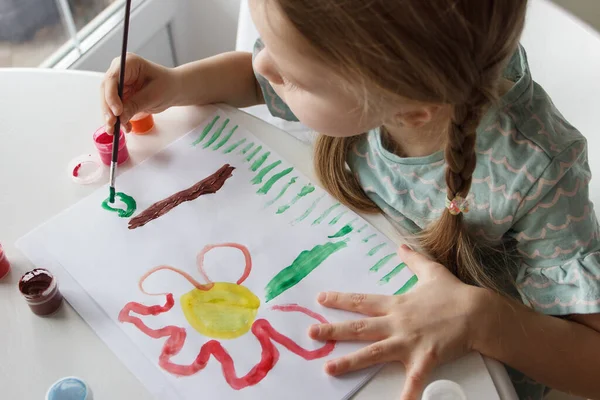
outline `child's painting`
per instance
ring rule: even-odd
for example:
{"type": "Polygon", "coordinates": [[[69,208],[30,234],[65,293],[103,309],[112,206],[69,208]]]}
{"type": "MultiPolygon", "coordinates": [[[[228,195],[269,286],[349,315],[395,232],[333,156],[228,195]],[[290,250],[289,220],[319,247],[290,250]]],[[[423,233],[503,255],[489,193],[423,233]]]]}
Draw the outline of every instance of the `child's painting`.
{"type": "Polygon", "coordinates": [[[403,294],[416,283],[416,278],[395,254],[396,246],[365,222],[318,187],[220,110],[197,128],[145,162],[118,177],[117,203],[106,202],[108,189],[104,187],[23,238],[19,245],[36,264],[58,272],[66,298],[153,394],[162,399],[232,398],[257,399],[343,399],[351,395],[375,370],[371,369],[340,378],[329,377],[322,371],[325,361],[360,348],[363,344],[316,342],[307,337],[307,329],[315,323],[348,319],[350,314],[321,307],[315,300],[320,290],[390,294],[403,294]]]}

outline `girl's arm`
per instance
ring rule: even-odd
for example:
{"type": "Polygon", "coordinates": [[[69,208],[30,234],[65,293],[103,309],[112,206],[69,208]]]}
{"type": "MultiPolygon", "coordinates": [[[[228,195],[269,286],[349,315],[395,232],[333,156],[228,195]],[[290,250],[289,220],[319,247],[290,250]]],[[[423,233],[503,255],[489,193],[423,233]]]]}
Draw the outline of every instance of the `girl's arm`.
{"type": "Polygon", "coordinates": [[[576,315],[569,319],[548,316],[536,312],[519,303],[485,291],[481,303],[478,328],[473,345],[474,349],[487,356],[509,365],[535,380],[556,389],[573,392],[578,395],[593,399],[600,399],[600,381],[598,372],[600,368],[600,314],[576,315]]]}
{"type": "Polygon", "coordinates": [[[229,52],[180,66],[174,70],[178,77],[180,90],[174,106],[217,103],[221,102],[236,107],[247,107],[264,103],[261,91],[253,71],[252,62],[252,54],[243,52],[229,52]]]}

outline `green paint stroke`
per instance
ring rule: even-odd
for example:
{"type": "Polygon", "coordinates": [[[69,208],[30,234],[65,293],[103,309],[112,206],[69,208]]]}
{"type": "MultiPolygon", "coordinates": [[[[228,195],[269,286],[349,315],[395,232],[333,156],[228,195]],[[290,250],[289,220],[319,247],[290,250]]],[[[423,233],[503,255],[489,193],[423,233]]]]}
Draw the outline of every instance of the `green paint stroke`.
{"type": "Polygon", "coordinates": [[[240,153],[245,155],[250,149],[251,148],[254,146],[254,142],[253,142],[249,144],[242,149],[240,153]]]}
{"type": "Polygon", "coordinates": [[[329,225],[333,225],[337,224],[342,217],[347,213],[347,210],[343,211],[336,216],[330,221],[329,225]]]}
{"type": "Polygon", "coordinates": [[[406,267],[406,263],[402,263],[398,265],[394,268],[394,269],[382,278],[379,282],[383,284],[388,283],[389,283],[391,279],[392,279],[406,267]]]}
{"type": "Polygon", "coordinates": [[[233,144],[224,150],[224,154],[228,154],[232,152],[236,149],[241,145],[246,142],[247,138],[243,138],[240,140],[234,144],[233,144]]]}
{"type": "Polygon", "coordinates": [[[203,150],[211,146],[220,136],[230,121],[230,119],[226,119],[223,124],[212,136],[203,146],[203,150]]]}
{"type": "Polygon", "coordinates": [[[200,135],[197,140],[192,143],[192,146],[196,146],[204,140],[204,139],[212,129],[220,117],[218,114],[204,129],[200,135]]]}
{"type": "Polygon", "coordinates": [[[245,160],[249,162],[250,161],[262,150],[262,146],[260,145],[255,149],[254,149],[252,153],[249,154],[249,155],[245,160]]]}
{"type": "Polygon", "coordinates": [[[368,256],[372,256],[376,254],[379,250],[386,246],[386,243],[382,243],[372,248],[367,254],[368,256]]]}
{"type": "Polygon", "coordinates": [[[279,173],[272,176],[257,192],[259,194],[265,195],[268,193],[275,183],[279,181],[279,180],[293,171],[292,167],[289,168],[284,170],[279,173]]]}
{"type": "Polygon", "coordinates": [[[263,168],[251,181],[252,185],[260,184],[264,178],[268,173],[282,163],[280,162],[282,161],[277,161],[263,168]]]}
{"type": "Polygon", "coordinates": [[[357,230],[357,233],[361,233],[362,231],[368,227],[368,224],[364,224],[362,227],[357,230]]]}
{"type": "Polygon", "coordinates": [[[418,281],[418,277],[415,275],[409,279],[398,291],[393,294],[395,295],[401,295],[409,291],[418,281]]]}
{"type": "Polygon", "coordinates": [[[358,219],[359,218],[354,218],[353,220],[349,222],[345,225],[334,235],[328,237],[331,239],[339,238],[340,237],[345,236],[354,230],[354,227],[351,225],[354,224],[358,219]]]}
{"type": "Polygon", "coordinates": [[[328,236],[330,239],[343,237],[344,236],[352,232],[353,230],[353,228],[351,224],[349,223],[341,228],[338,232],[331,236],[328,236]]]}
{"type": "Polygon", "coordinates": [[[260,157],[256,160],[255,160],[250,169],[254,172],[259,168],[260,168],[269,156],[270,154],[270,152],[266,152],[260,157]]]}
{"type": "Polygon", "coordinates": [[[114,208],[109,204],[109,198],[105,199],[102,203],[102,208],[108,211],[115,212],[117,213],[119,217],[124,218],[129,218],[135,213],[137,206],[136,202],[134,198],[125,194],[121,192],[117,192],[115,195],[126,205],[126,209],[114,208]]]}
{"type": "Polygon", "coordinates": [[[238,128],[238,125],[235,126],[235,127],[230,130],[228,134],[221,139],[215,146],[212,150],[215,151],[219,149],[226,144],[231,137],[238,128]]]}
{"type": "Polygon", "coordinates": [[[318,225],[325,220],[330,213],[341,205],[340,203],[337,203],[335,204],[323,212],[323,214],[312,223],[313,227],[315,225],[318,225]]]}
{"type": "Polygon", "coordinates": [[[322,195],[322,196],[315,200],[307,210],[299,217],[294,221],[293,221],[292,225],[294,225],[301,222],[307,218],[314,210],[318,204],[325,196],[326,195],[322,195]]]}
{"type": "Polygon", "coordinates": [[[265,288],[265,297],[267,303],[284,292],[296,285],[305,278],[328,258],[335,253],[343,248],[347,247],[347,242],[342,241],[336,242],[329,242],[325,244],[316,246],[310,250],[306,250],[301,252],[291,265],[282,270],[269,282],[265,288]]]}
{"type": "Polygon", "coordinates": [[[309,183],[301,189],[301,190],[292,200],[289,204],[279,207],[277,211],[277,214],[281,214],[288,210],[291,206],[292,206],[303,197],[315,191],[315,187],[311,184],[309,183]]]}
{"type": "Polygon", "coordinates": [[[368,243],[371,239],[376,237],[377,235],[378,234],[373,234],[371,235],[366,237],[362,240],[364,244],[365,243],[368,243]]]}
{"type": "Polygon", "coordinates": [[[292,177],[288,183],[283,187],[278,195],[273,199],[267,203],[267,207],[273,204],[278,201],[281,197],[283,197],[289,188],[291,186],[297,182],[298,177],[292,177]]]}
{"type": "Polygon", "coordinates": [[[370,269],[371,272],[378,272],[388,261],[392,259],[395,255],[396,254],[392,253],[387,255],[381,259],[372,267],[370,269]]]}

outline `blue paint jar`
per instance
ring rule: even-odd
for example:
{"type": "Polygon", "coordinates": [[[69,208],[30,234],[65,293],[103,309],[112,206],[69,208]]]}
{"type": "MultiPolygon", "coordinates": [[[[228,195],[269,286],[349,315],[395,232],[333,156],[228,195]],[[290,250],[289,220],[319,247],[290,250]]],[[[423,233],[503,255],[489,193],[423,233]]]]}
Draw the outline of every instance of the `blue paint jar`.
{"type": "Polygon", "coordinates": [[[65,377],[54,383],[48,390],[46,394],[46,400],[93,400],[91,391],[86,382],[79,378],[75,377],[65,377]]]}

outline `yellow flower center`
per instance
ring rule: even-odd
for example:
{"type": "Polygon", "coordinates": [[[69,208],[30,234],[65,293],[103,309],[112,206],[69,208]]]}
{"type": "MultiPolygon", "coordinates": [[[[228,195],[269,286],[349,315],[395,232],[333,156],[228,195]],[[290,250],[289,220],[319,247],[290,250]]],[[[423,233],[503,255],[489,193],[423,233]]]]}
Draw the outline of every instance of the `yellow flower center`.
{"type": "Polygon", "coordinates": [[[185,316],[190,325],[200,333],[205,336],[217,339],[233,339],[241,336],[249,331],[256,317],[260,303],[260,299],[245,287],[234,283],[216,282],[210,290],[204,290],[194,289],[180,297],[181,306],[185,316]]]}

